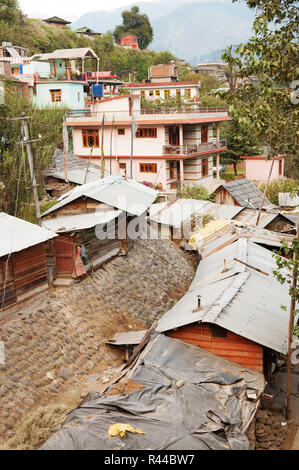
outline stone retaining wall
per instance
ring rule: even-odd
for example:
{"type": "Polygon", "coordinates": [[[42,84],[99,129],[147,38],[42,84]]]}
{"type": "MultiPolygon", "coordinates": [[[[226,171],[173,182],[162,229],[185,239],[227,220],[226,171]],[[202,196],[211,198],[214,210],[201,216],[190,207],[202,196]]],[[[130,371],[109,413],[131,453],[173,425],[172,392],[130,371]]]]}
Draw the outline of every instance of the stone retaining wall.
{"type": "Polygon", "coordinates": [[[66,289],[56,289],[49,292],[43,305],[36,309],[20,311],[17,318],[0,326],[0,341],[4,341],[5,351],[5,363],[0,366],[0,434],[3,438],[12,437],[14,425],[20,417],[38,403],[45,404],[59,392],[67,380],[86,374],[97,364],[102,363],[104,369],[115,365],[116,357],[108,346],[104,346],[104,341],[112,337],[115,332],[142,329],[148,326],[172,306],[172,303],[186,292],[194,276],[195,268],[189,259],[169,240],[139,240],[127,256],[116,258],[85,280],[66,289]]]}

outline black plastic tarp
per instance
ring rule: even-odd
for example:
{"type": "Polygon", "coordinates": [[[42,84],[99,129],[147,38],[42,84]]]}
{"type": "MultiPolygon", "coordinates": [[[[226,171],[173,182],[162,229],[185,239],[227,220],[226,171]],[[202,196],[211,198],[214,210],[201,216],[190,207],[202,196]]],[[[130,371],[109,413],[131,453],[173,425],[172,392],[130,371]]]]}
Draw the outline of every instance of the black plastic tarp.
{"type": "Polygon", "coordinates": [[[106,395],[98,393],[90,393],[77,408],[69,414],[61,430],[52,436],[41,448],[46,450],[67,449],[80,450],[84,449],[121,450],[196,450],[251,449],[248,440],[243,431],[255,411],[256,401],[248,400],[247,391],[255,391],[258,397],[265,385],[262,374],[250,371],[192,345],[164,336],[160,335],[151,339],[145,350],[141,355],[137,364],[128,376],[134,381],[144,385],[144,388],[126,395],[106,395]],[[145,434],[135,434],[128,432],[126,436],[109,438],[107,434],[110,424],[125,423],[145,432],[145,434]]]}

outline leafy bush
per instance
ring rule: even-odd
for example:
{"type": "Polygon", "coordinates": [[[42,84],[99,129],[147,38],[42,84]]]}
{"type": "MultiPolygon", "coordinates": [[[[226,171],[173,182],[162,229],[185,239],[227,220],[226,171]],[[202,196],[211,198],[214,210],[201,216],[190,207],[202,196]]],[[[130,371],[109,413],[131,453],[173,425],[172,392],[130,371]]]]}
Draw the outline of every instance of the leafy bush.
{"type": "MultiPolygon", "coordinates": [[[[282,179],[273,180],[268,186],[267,192],[266,195],[272,204],[278,205],[279,203],[279,198],[278,194],[281,192],[289,192],[293,194],[298,194],[299,196],[299,182],[298,180],[288,179],[284,179],[280,178],[282,179]]],[[[265,185],[264,183],[260,185],[259,189],[263,192],[265,189],[265,185]]]]}
{"type": "Polygon", "coordinates": [[[210,194],[205,187],[198,185],[191,186],[189,185],[179,185],[177,189],[177,197],[185,199],[209,200],[213,200],[213,195],[210,194]]]}

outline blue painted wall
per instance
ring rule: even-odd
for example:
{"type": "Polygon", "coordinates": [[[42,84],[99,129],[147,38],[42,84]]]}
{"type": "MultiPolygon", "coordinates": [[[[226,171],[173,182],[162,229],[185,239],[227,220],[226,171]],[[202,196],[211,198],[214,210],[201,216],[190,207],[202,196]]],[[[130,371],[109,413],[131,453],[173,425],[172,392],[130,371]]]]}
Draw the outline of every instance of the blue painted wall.
{"type": "Polygon", "coordinates": [[[36,107],[41,108],[48,106],[53,106],[58,107],[65,106],[71,109],[84,109],[84,85],[79,83],[73,82],[67,82],[53,81],[55,82],[36,83],[36,96],[33,96],[33,103],[36,107]],[[52,103],[50,90],[61,90],[62,94],[62,101],[57,103],[52,103]]]}

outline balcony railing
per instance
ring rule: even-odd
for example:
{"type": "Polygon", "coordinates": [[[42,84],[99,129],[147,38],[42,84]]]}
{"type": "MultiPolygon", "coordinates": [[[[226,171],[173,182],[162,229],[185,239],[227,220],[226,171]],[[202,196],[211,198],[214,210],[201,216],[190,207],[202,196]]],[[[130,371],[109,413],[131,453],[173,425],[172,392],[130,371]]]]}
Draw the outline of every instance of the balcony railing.
{"type": "Polygon", "coordinates": [[[188,144],[180,146],[167,145],[163,146],[163,155],[174,155],[178,154],[189,155],[207,152],[210,151],[215,151],[222,148],[226,148],[226,140],[220,140],[206,143],[196,144],[188,144]]]}
{"type": "Polygon", "coordinates": [[[162,114],[192,114],[213,113],[224,113],[228,112],[226,107],[215,107],[211,108],[205,107],[183,107],[181,108],[165,108],[145,109],[141,109],[140,113],[143,114],[149,115],[162,114]]]}

